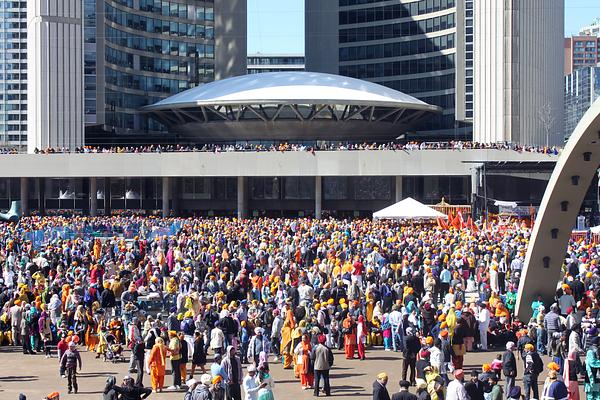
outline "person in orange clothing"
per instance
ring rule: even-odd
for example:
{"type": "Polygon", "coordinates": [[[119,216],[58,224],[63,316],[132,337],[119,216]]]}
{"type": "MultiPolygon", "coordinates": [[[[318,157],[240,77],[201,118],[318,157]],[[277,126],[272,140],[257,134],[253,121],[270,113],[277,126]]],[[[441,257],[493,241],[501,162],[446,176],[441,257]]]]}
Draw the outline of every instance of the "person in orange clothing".
{"type": "Polygon", "coordinates": [[[158,337],[150,353],[149,360],[148,362],[150,366],[151,383],[152,389],[156,392],[162,392],[164,385],[164,381],[166,369],[167,349],[162,338],[158,337]]]}
{"type": "Polygon", "coordinates": [[[297,345],[294,351],[297,357],[296,362],[299,368],[300,377],[301,383],[303,390],[307,390],[313,388],[314,382],[314,367],[311,362],[310,356],[312,349],[310,335],[304,334],[302,337],[302,341],[297,345]]]}
{"type": "Polygon", "coordinates": [[[293,349],[291,349],[292,337],[291,339],[292,330],[294,329],[295,325],[293,314],[292,310],[288,307],[286,312],[286,316],[281,333],[281,340],[280,351],[283,356],[283,365],[284,369],[288,369],[292,368],[292,363],[293,359],[291,353],[293,349]]]}
{"type": "Polygon", "coordinates": [[[349,314],[344,320],[342,325],[344,337],[344,343],[346,359],[353,359],[355,354],[357,341],[356,338],[356,325],[349,314]]]}

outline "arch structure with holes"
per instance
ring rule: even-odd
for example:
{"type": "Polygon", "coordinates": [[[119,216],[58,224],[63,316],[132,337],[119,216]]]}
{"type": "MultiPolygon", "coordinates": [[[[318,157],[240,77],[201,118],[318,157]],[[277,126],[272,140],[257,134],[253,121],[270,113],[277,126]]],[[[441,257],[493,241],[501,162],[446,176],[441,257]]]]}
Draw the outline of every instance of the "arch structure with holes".
{"type": "Polygon", "coordinates": [[[520,281],[516,307],[516,311],[522,321],[528,321],[532,315],[531,302],[541,294],[547,307],[551,304],[559,280],[570,235],[586,193],[600,164],[600,101],[596,101],[580,121],[559,157],[542,200],[526,254],[524,267],[520,281]]]}

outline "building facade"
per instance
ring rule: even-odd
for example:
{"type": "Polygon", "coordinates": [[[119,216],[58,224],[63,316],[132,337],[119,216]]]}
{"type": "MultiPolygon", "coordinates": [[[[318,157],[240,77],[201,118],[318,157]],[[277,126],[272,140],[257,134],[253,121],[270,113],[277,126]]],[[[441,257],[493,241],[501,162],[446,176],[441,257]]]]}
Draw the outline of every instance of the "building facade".
{"type": "Polygon", "coordinates": [[[29,0],[27,4],[27,49],[28,67],[27,71],[28,127],[27,139],[29,152],[33,152],[35,148],[60,147],[73,148],[83,145],[84,140],[83,79],[83,3],[78,0],[29,0]]]}
{"type": "Polygon", "coordinates": [[[158,101],[171,95],[207,82],[246,73],[246,0],[171,0],[167,1],[145,0],[85,0],[86,18],[85,40],[86,123],[101,133],[95,140],[101,145],[102,136],[136,135],[160,132],[165,129],[158,122],[139,112],[140,108],[158,101]]]}
{"type": "Polygon", "coordinates": [[[432,135],[452,136],[456,134],[458,114],[466,119],[464,100],[466,63],[457,68],[457,58],[464,59],[465,43],[465,4],[463,0],[378,1],[350,0],[322,1],[318,0],[307,0],[305,4],[306,66],[307,71],[334,73],[375,82],[409,94],[426,102],[443,108],[443,113],[431,119],[418,130],[432,135]],[[457,90],[462,94],[457,101],[457,90]]]}
{"type": "Polygon", "coordinates": [[[565,141],[568,139],[583,116],[591,106],[600,96],[600,67],[588,67],[575,69],[572,73],[565,76],[565,81],[564,85],[565,91],[565,141]]]}
{"type": "Polygon", "coordinates": [[[564,39],[564,45],[565,61],[564,74],[567,75],[579,68],[595,66],[600,62],[600,38],[596,35],[583,35],[579,35],[564,39]]]}
{"type": "Polygon", "coordinates": [[[25,150],[27,144],[27,1],[18,1],[0,0],[0,147],[14,147],[25,150]]]}
{"type": "Polygon", "coordinates": [[[248,55],[247,62],[247,74],[252,74],[270,72],[281,72],[290,71],[297,72],[305,70],[305,59],[303,54],[266,54],[256,53],[248,55]]]}
{"type": "Polygon", "coordinates": [[[555,61],[561,58],[562,52],[561,46],[564,23],[564,0],[518,0],[504,2],[474,1],[474,96],[475,100],[473,139],[479,142],[510,142],[525,145],[549,145],[563,143],[564,95],[561,91],[562,66],[555,61]]]}

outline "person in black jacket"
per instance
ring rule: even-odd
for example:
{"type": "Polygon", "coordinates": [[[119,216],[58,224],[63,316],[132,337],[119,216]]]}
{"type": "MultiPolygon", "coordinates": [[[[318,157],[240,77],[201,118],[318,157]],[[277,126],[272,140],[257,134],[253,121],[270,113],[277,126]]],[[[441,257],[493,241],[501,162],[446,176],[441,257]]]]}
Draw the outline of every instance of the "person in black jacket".
{"type": "Polygon", "coordinates": [[[517,366],[516,359],[514,353],[516,349],[516,345],[513,341],[506,342],[506,350],[502,357],[502,368],[505,379],[505,388],[504,393],[510,393],[512,388],[515,386],[515,381],[517,373],[517,366]]]}
{"type": "Polygon", "coordinates": [[[392,400],[417,400],[417,396],[409,392],[409,390],[410,382],[409,382],[405,380],[401,380],[399,383],[400,388],[399,392],[392,395],[392,400]]]}
{"type": "Polygon", "coordinates": [[[416,382],[415,377],[416,361],[417,355],[420,349],[420,342],[414,333],[414,331],[412,328],[408,328],[404,337],[403,363],[402,368],[402,380],[406,380],[407,374],[408,369],[410,368],[410,381],[413,386],[416,382]]]}
{"type": "Polygon", "coordinates": [[[100,296],[100,306],[105,310],[105,314],[106,318],[112,318],[115,305],[116,307],[116,300],[115,295],[108,282],[105,282],[104,287],[100,296]]]}
{"type": "Polygon", "coordinates": [[[386,373],[382,372],[377,375],[377,378],[373,384],[373,394],[372,400],[390,400],[390,396],[386,387],[388,381],[388,377],[386,373]]]}
{"type": "Polygon", "coordinates": [[[471,378],[469,382],[465,383],[464,387],[471,400],[484,400],[484,384],[479,380],[477,371],[473,370],[471,373],[471,378]]]}
{"type": "Polygon", "coordinates": [[[123,400],[142,400],[147,398],[153,391],[149,388],[139,387],[135,386],[133,378],[127,376],[123,379],[123,383],[121,387],[115,385],[113,388],[115,392],[121,396],[120,399],[123,400]]]}

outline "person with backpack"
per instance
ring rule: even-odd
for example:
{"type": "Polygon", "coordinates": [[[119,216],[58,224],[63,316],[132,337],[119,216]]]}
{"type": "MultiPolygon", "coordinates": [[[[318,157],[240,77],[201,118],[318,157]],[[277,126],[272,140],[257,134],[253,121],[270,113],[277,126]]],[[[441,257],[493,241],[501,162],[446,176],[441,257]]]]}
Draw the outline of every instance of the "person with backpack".
{"type": "Polygon", "coordinates": [[[534,399],[539,399],[538,376],[544,369],[543,361],[539,355],[535,350],[535,346],[531,343],[525,344],[524,350],[525,350],[523,359],[524,363],[524,372],[523,379],[525,400],[530,400],[530,394],[532,391],[534,399]]]}
{"type": "Polygon", "coordinates": [[[318,397],[321,378],[323,380],[323,390],[327,396],[330,396],[331,390],[329,375],[329,372],[333,365],[334,361],[334,356],[332,350],[325,345],[326,341],[326,336],[322,334],[318,336],[318,343],[312,351],[311,357],[314,362],[314,369],[315,377],[314,390],[313,394],[318,397]]]}

